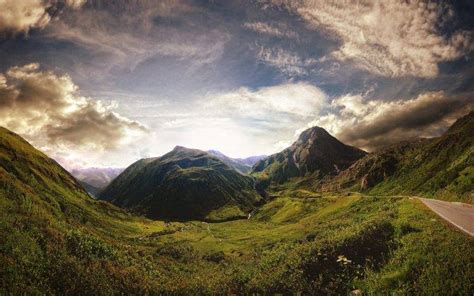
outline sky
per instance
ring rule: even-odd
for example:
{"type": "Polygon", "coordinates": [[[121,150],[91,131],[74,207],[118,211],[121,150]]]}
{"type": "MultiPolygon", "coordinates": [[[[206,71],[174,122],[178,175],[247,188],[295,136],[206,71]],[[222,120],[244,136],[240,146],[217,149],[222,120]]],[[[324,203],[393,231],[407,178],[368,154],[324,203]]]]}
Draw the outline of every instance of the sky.
{"type": "Polygon", "coordinates": [[[215,149],[234,158],[275,153],[290,145],[305,128],[321,126],[345,143],[371,151],[411,138],[439,136],[458,118],[474,109],[474,3],[470,1],[426,1],[246,0],[189,0],[0,0],[0,125],[16,132],[69,169],[92,167],[124,167],[141,158],[159,156],[178,145],[206,150],[215,149]]]}

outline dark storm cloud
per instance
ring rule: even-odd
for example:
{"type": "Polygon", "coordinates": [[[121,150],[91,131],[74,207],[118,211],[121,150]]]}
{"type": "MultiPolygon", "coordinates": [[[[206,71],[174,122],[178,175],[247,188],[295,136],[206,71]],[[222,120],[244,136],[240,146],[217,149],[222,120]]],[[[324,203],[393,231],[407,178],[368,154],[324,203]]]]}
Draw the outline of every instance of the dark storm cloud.
{"type": "Polygon", "coordinates": [[[334,100],[331,105],[335,110],[313,122],[312,124],[326,127],[344,142],[372,151],[405,140],[418,137],[432,137],[441,135],[455,120],[474,109],[473,93],[455,96],[450,96],[441,91],[436,92],[427,92],[409,100],[387,102],[366,100],[362,95],[340,97],[334,100]]]}

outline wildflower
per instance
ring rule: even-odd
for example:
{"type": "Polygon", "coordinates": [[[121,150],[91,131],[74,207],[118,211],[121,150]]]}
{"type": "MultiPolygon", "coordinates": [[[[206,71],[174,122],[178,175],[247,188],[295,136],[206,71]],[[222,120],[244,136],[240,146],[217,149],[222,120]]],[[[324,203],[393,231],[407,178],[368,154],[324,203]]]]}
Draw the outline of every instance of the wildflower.
{"type": "Polygon", "coordinates": [[[348,259],[348,258],[343,255],[339,255],[337,261],[337,262],[341,262],[342,264],[346,265],[352,262],[352,261],[348,259]]]}

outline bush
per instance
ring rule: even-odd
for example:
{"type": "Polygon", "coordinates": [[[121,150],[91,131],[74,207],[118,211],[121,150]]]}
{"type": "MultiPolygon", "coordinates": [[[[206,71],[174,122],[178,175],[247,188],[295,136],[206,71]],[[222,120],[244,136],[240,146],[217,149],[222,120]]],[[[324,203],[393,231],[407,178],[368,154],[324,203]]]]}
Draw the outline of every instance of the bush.
{"type": "Polygon", "coordinates": [[[116,250],[102,241],[92,236],[86,235],[78,231],[70,231],[66,236],[67,246],[70,253],[79,258],[84,259],[116,259],[116,250]]]}

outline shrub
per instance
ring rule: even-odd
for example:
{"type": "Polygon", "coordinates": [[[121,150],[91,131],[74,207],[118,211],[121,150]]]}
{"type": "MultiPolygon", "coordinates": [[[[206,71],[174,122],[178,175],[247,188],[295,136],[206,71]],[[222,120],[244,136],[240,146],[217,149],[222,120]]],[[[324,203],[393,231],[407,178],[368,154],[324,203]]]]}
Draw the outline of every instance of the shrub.
{"type": "Polygon", "coordinates": [[[112,259],[116,258],[116,250],[102,241],[92,236],[84,234],[79,231],[70,231],[66,236],[67,246],[70,253],[79,258],[84,259],[112,259]]]}

